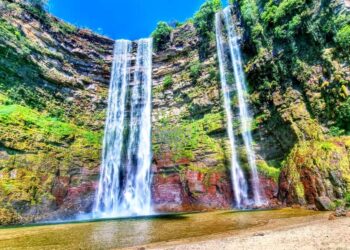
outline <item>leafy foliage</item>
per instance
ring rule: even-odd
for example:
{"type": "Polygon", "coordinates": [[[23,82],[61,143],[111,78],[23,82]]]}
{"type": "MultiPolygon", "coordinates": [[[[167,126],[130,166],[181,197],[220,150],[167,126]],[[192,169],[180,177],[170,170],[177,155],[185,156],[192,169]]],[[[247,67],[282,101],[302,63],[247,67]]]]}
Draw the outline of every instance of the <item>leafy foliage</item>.
{"type": "Polygon", "coordinates": [[[199,77],[200,77],[202,66],[200,62],[199,61],[195,61],[197,62],[192,63],[190,67],[190,76],[193,82],[196,82],[199,77]]]}
{"type": "Polygon", "coordinates": [[[156,29],[152,34],[152,35],[154,42],[154,48],[158,51],[164,49],[164,48],[166,44],[170,39],[171,31],[174,29],[165,22],[158,22],[156,29]]]}
{"type": "Polygon", "coordinates": [[[341,127],[342,128],[348,131],[350,131],[350,98],[348,98],[347,101],[344,102],[339,105],[336,109],[336,115],[338,122],[341,127]]]}
{"type": "MultiPolygon", "coordinates": [[[[350,62],[349,52],[350,46],[350,13],[346,11],[339,11],[336,1],[329,1],[301,0],[283,0],[279,1],[269,0],[237,0],[245,27],[245,37],[249,37],[244,46],[248,63],[246,68],[248,81],[254,84],[253,88],[258,92],[261,99],[271,98],[273,92],[278,88],[285,88],[292,85],[309,93],[321,93],[321,99],[310,96],[306,96],[310,111],[320,122],[325,124],[331,120],[341,130],[350,132],[350,128],[346,125],[348,121],[348,108],[347,101],[349,94],[349,80],[344,71],[350,62]],[[322,66],[322,72],[315,73],[322,66]]],[[[259,100],[260,104],[267,100],[259,100]]]]}
{"type": "Polygon", "coordinates": [[[20,221],[20,217],[12,208],[0,207],[0,226],[12,225],[17,223],[20,221]]]}
{"type": "Polygon", "coordinates": [[[208,50],[210,43],[214,38],[215,36],[214,31],[214,27],[215,13],[222,8],[220,0],[207,0],[201,7],[199,11],[195,14],[194,19],[194,24],[197,30],[198,34],[199,35],[201,44],[200,45],[200,52],[201,58],[206,58],[208,55],[208,50]]]}
{"type": "Polygon", "coordinates": [[[350,193],[347,193],[345,196],[345,202],[347,207],[350,207],[350,193]]]}
{"type": "Polygon", "coordinates": [[[43,9],[47,3],[49,1],[47,0],[27,0],[28,3],[34,7],[41,9],[43,9]]]}
{"type": "Polygon", "coordinates": [[[166,89],[170,88],[172,86],[173,82],[172,76],[171,75],[167,75],[167,77],[166,75],[163,81],[163,88],[166,89]]]}
{"type": "Polygon", "coordinates": [[[349,51],[350,49],[350,24],[346,25],[340,29],[336,35],[336,40],[339,45],[345,50],[349,51]]]}

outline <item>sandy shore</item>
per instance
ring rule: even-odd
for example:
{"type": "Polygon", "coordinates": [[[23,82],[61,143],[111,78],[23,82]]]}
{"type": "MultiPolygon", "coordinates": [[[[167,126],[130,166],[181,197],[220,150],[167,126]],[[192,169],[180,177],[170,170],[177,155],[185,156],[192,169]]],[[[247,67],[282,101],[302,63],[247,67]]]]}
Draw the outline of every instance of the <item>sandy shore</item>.
{"type": "Polygon", "coordinates": [[[329,213],[325,213],[315,216],[303,217],[299,218],[279,219],[269,221],[266,225],[252,228],[240,231],[235,231],[223,234],[210,236],[203,238],[195,238],[178,241],[158,243],[135,248],[132,249],[166,249],[171,250],[202,249],[214,250],[225,249],[291,249],[350,249],[350,218],[338,218],[335,220],[328,220],[329,213]]]}

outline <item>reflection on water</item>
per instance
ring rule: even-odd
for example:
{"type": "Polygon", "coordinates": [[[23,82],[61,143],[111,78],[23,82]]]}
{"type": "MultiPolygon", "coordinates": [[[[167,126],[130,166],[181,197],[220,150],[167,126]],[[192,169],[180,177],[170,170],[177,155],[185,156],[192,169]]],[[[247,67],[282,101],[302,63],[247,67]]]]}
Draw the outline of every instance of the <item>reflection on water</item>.
{"type": "Polygon", "coordinates": [[[174,215],[162,215],[158,216],[100,221],[50,225],[4,228],[0,230],[0,249],[5,248],[19,248],[44,249],[105,249],[127,247],[150,243],[167,241],[193,237],[203,236],[231,231],[247,229],[254,226],[266,224],[271,219],[296,217],[314,215],[318,212],[299,209],[283,209],[281,210],[255,211],[223,211],[203,213],[182,214],[174,215]]]}
{"type": "Polygon", "coordinates": [[[119,223],[115,223],[115,221],[112,221],[103,223],[99,223],[92,229],[90,242],[103,242],[104,247],[109,247],[128,246],[131,242],[133,246],[134,245],[139,245],[150,241],[150,229],[153,221],[149,219],[147,220],[144,219],[137,222],[130,220],[120,221],[119,223]],[[124,229],[127,228],[127,230],[124,229]]]}

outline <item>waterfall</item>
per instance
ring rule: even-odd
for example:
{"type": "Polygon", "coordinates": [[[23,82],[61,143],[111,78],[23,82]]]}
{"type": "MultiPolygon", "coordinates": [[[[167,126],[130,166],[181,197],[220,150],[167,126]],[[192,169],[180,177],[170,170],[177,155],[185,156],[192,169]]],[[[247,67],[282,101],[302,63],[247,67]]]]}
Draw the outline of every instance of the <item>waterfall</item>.
{"type": "Polygon", "coordinates": [[[227,83],[227,78],[225,66],[225,52],[223,38],[221,30],[222,30],[221,21],[221,14],[216,12],[216,31],[217,47],[221,80],[221,84],[224,100],[224,104],[227,120],[227,130],[230,142],[231,154],[231,176],[233,188],[236,207],[240,208],[247,203],[248,195],[248,189],[246,181],[242,170],[237,159],[237,155],[235,142],[235,138],[233,128],[233,114],[231,104],[231,92],[229,87],[227,83]]]}
{"type": "Polygon", "coordinates": [[[253,195],[252,203],[247,198],[248,197],[247,186],[240,183],[247,183],[243,174],[242,173],[242,178],[244,181],[239,178],[242,171],[237,160],[237,156],[233,156],[231,161],[232,169],[232,179],[236,205],[238,207],[242,206],[242,198],[237,198],[238,195],[247,199],[243,200],[243,205],[253,203],[255,205],[259,206],[263,204],[263,199],[260,190],[260,185],[256,163],[256,158],[253,146],[253,142],[251,132],[251,121],[252,119],[249,113],[246,98],[247,91],[242,59],[234,24],[231,12],[231,8],[227,7],[220,13],[216,13],[216,30],[218,57],[220,66],[221,82],[224,98],[224,102],[227,118],[227,128],[232,149],[233,154],[235,154],[235,143],[233,134],[231,101],[227,81],[227,74],[229,74],[227,64],[225,68],[225,63],[228,64],[228,56],[233,65],[231,70],[234,76],[235,89],[238,99],[238,104],[240,125],[241,133],[247,155],[247,159],[251,172],[251,187],[253,195]],[[226,41],[223,33],[222,16],[223,18],[227,34],[226,41]],[[239,187],[239,191],[234,190],[239,187]],[[227,49],[229,52],[225,53],[227,49]]]}
{"type": "Polygon", "coordinates": [[[103,146],[101,173],[93,211],[93,215],[97,218],[110,217],[118,217],[138,215],[147,215],[152,212],[151,203],[151,192],[150,188],[151,182],[150,170],[151,162],[151,114],[152,62],[152,39],[142,39],[137,42],[137,48],[136,59],[133,59],[133,43],[125,40],[117,40],[115,44],[111,80],[108,101],[108,106],[103,146]]]}

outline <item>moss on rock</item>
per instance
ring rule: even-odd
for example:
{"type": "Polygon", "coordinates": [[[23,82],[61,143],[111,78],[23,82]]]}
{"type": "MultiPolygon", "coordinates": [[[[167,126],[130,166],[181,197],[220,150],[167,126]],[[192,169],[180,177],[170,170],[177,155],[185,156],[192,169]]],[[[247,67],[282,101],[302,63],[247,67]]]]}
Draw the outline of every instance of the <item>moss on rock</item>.
{"type": "Polygon", "coordinates": [[[282,169],[285,179],[280,180],[289,187],[280,189],[280,197],[289,202],[304,200],[313,205],[316,197],[326,196],[333,200],[343,198],[350,188],[350,178],[349,149],[348,145],[350,141],[350,137],[340,137],[326,140],[301,142],[295,146],[284,163],[282,169]]]}

